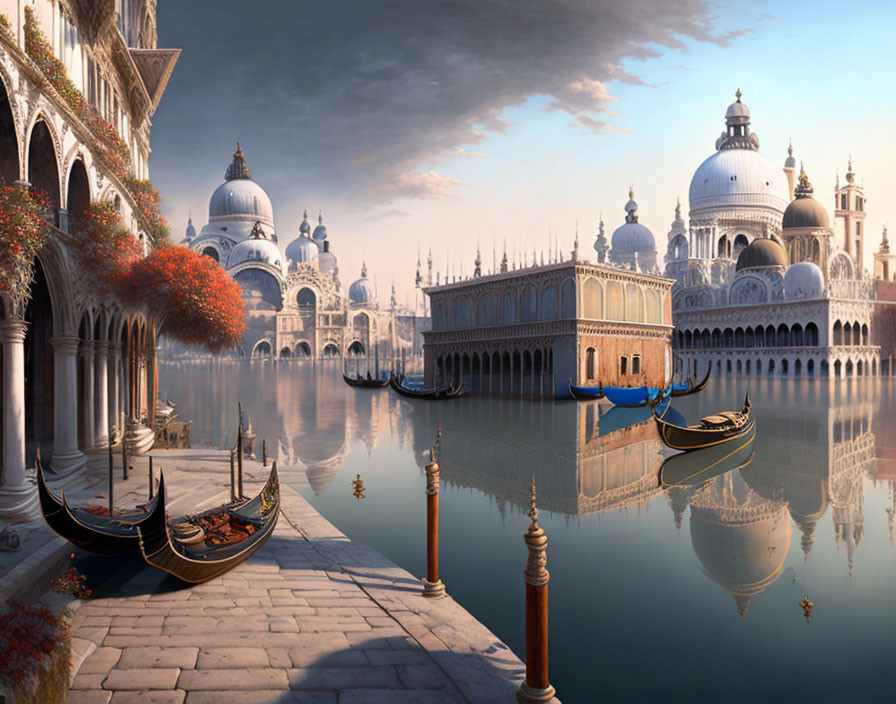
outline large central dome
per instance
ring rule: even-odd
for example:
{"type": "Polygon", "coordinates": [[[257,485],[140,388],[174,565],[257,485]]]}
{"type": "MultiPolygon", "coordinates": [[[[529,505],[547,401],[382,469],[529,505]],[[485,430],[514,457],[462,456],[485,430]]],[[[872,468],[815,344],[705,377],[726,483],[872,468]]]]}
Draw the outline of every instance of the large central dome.
{"type": "Polygon", "coordinates": [[[772,161],[757,151],[746,149],[722,149],[709,157],[698,167],[691,181],[689,192],[690,208],[692,212],[704,209],[726,207],[738,208],[749,207],[770,208],[782,214],[787,206],[787,184],[782,169],[772,161]]]}
{"type": "Polygon", "coordinates": [[[273,211],[270,199],[262,187],[253,181],[238,143],[237,149],[233,156],[233,161],[226,171],[225,180],[213,193],[209,202],[209,222],[228,220],[244,220],[253,222],[257,221],[274,228],[273,211]]]}

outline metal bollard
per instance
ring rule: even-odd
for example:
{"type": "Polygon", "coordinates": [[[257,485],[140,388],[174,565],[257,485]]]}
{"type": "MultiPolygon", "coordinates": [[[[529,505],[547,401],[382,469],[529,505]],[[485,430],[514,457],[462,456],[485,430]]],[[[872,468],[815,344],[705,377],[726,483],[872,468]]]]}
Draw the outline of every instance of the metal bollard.
{"type": "Polygon", "coordinates": [[[438,522],[439,500],[438,492],[439,488],[439,467],[431,449],[430,456],[430,461],[425,468],[427,483],[426,491],[427,497],[427,576],[422,581],[424,586],[422,596],[429,598],[440,598],[446,595],[445,584],[439,579],[438,556],[438,522]]]}
{"type": "Polygon", "coordinates": [[[517,701],[521,704],[531,704],[549,702],[555,695],[555,688],[550,685],[548,675],[548,585],[550,578],[546,565],[546,548],[548,540],[543,530],[538,525],[538,514],[536,506],[536,490],[533,476],[530,487],[531,497],[531,507],[527,514],[532,520],[524,539],[529,552],[526,568],[524,569],[526,614],[526,677],[517,693],[517,701]]]}

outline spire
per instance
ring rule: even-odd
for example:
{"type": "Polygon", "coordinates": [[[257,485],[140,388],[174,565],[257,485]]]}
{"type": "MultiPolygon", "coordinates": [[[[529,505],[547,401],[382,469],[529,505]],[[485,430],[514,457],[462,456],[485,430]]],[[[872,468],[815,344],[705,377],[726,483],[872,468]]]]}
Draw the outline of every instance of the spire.
{"type": "Polygon", "coordinates": [[[888,240],[888,235],[887,226],[888,225],[884,224],[882,232],[882,239],[880,247],[880,253],[885,254],[889,254],[890,250],[888,240]]]}
{"type": "Polygon", "coordinates": [[[391,288],[390,308],[393,312],[397,307],[397,303],[396,290],[394,280],[394,275],[393,278],[391,288]]]}
{"type": "Polygon", "coordinates": [[[736,98],[736,102],[741,102],[741,100],[742,94],[740,89],[739,86],[735,94],[736,98]]]}
{"type": "Polygon", "coordinates": [[[855,182],[855,174],[853,170],[853,161],[852,156],[853,155],[849,154],[848,161],[848,167],[846,175],[845,175],[847,182],[851,184],[855,182]]]}
{"type": "Polygon", "coordinates": [[[366,278],[368,274],[366,265],[366,261],[362,261],[361,276],[361,278],[366,278]]]}
{"type": "Polygon", "coordinates": [[[252,178],[250,172],[246,164],[238,139],[236,145],[236,150],[233,155],[232,163],[228,167],[225,173],[225,180],[248,179],[252,178]]]}
{"type": "Polygon", "coordinates": [[[638,223],[638,206],[634,199],[633,184],[629,190],[629,200],[625,207],[626,215],[625,219],[627,223],[638,223]]]}
{"type": "Polygon", "coordinates": [[[813,194],[814,190],[805,171],[803,163],[801,162],[800,167],[799,182],[794,191],[795,197],[798,198],[803,198],[811,196],[813,194]]]}
{"type": "Polygon", "coordinates": [[[599,231],[593,246],[597,254],[598,263],[606,263],[607,259],[607,253],[610,247],[605,234],[605,226],[601,212],[601,217],[599,223],[599,231]]]}
{"type": "Polygon", "coordinates": [[[474,268],[473,277],[477,278],[481,277],[481,266],[482,262],[480,248],[477,240],[477,248],[476,257],[474,261],[474,268]]]}
{"type": "Polygon", "coordinates": [[[508,259],[506,245],[506,237],[504,243],[503,253],[500,265],[500,272],[505,274],[508,270],[508,259]]]}
{"type": "Polygon", "coordinates": [[[682,221],[681,213],[681,209],[680,196],[677,198],[675,210],[675,221],[682,221]]]}
{"type": "Polygon", "coordinates": [[[418,246],[418,251],[417,266],[415,278],[415,288],[421,288],[423,284],[423,278],[421,268],[421,257],[419,243],[418,246]]]}
{"type": "Polygon", "coordinates": [[[432,276],[433,270],[433,261],[431,247],[430,247],[428,252],[427,267],[427,286],[432,286],[433,282],[433,278],[432,276]]]}

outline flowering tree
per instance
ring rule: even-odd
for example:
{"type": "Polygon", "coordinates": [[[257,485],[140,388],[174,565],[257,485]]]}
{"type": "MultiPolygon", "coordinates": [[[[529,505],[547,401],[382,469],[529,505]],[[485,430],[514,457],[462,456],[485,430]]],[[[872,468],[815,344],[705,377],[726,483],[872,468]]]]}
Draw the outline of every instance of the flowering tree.
{"type": "Polygon", "coordinates": [[[138,241],[124,226],[112,202],[93,203],[87,213],[74,215],[74,234],[70,240],[82,266],[92,273],[99,282],[115,292],[120,291],[131,265],[142,257],[143,251],[138,241]]]}
{"type": "Polygon", "coordinates": [[[182,247],[164,245],[152,251],[146,258],[136,261],[122,279],[121,294],[125,299],[135,303],[144,303],[161,322],[161,332],[183,343],[200,345],[212,352],[221,352],[237,345],[245,329],[244,306],[240,286],[219,266],[210,258],[182,247]]]}
{"type": "Polygon", "coordinates": [[[30,194],[21,188],[7,186],[0,182],[0,293],[13,303],[16,313],[22,313],[33,273],[34,259],[45,242],[46,234],[45,224],[41,216],[41,208],[45,205],[38,194],[30,194]]]}

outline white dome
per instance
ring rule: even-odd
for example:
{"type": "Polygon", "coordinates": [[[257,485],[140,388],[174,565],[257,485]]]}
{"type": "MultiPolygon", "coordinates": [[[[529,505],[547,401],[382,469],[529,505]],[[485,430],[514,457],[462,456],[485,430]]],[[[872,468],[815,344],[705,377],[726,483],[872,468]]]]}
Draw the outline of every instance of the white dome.
{"type": "Polygon", "coordinates": [[[319,268],[322,273],[332,273],[337,268],[337,257],[330,251],[328,250],[320,253],[319,262],[319,268]]]}
{"type": "Polygon", "coordinates": [[[286,258],[291,261],[298,263],[307,263],[312,261],[319,253],[319,248],[312,240],[304,236],[300,236],[292,241],[286,248],[286,258]]]}
{"type": "Polygon", "coordinates": [[[799,262],[787,268],[784,278],[784,288],[786,300],[795,300],[816,299],[821,297],[824,287],[824,277],[822,271],[814,262],[799,262]]]}
{"type": "Polygon", "coordinates": [[[725,207],[741,208],[746,207],[758,207],[771,209],[783,214],[788,202],[788,191],[785,177],[780,167],[757,151],[749,149],[722,149],[709,157],[698,167],[691,181],[689,192],[690,208],[692,212],[703,209],[725,207]]]}
{"type": "Polygon", "coordinates": [[[226,181],[217,188],[212,195],[209,202],[209,221],[243,219],[261,222],[272,227],[274,226],[273,211],[270,199],[264,190],[251,179],[240,178],[226,181]]]}
{"type": "Polygon", "coordinates": [[[632,253],[643,250],[652,250],[656,246],[654,237],[650,230],[645,226],[637,222],[626,222],[614,231],[611,238],[611,245],[613,254],[623,254],[632,253]]]}
{"type": "Polygon", "coordinates": [[[250,237],[238,243],[231,251],[228,257],[227,264],[228,269],[247,262],[259,262],[269,264],[282,271],[282,256],[279,248],[273,241],[263,238],[250,237]]]}
{"type": "Polygon", "coordinates": [[[745,118],[749,118],[750,114],[749,108],[744,103],[738,100],[727,107],[726,118],[740,117],[745,118]]]}
{"type": "Polygon", "coordinates": [[[352,283],[349,289],[349,297],[352,302],[360,304],[371,303],[376,300],[376,290],[372,281],[367,278],[367,273],[366,264],[362,265],[361,278],[352,283]]]}

